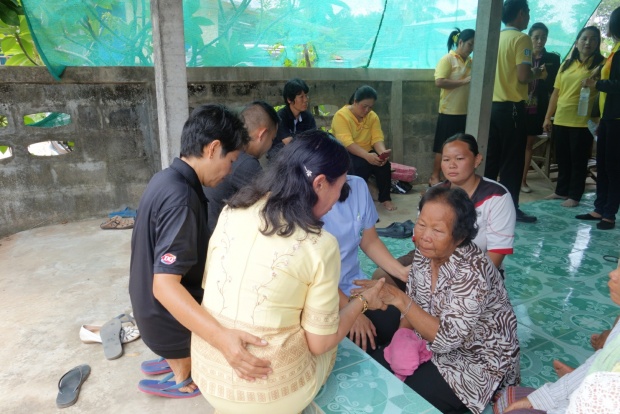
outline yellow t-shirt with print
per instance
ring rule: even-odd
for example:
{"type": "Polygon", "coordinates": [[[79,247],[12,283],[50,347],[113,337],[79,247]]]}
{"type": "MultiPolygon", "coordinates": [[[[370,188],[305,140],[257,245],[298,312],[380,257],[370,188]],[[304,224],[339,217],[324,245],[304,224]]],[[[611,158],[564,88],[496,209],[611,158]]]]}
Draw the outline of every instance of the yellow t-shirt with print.
{"type": "Polygon", "coordinates": [[[496,72],[493,95],[493,102],[518,102],[527,100],[528,96],[528,85],[519,83],[517,73],[517,66],[521,64],[532,65],[532,42],[530,37],[514,28],[509,27],[502,30],[500,34],[496,72]]]}
{"type": "Polygon", "coordinates": [[[587,127],[587,122],[590,118],[590,114],[592,110],[596,96],[596,89],[591,89],[590,93],[587,116],[578,116],[577,112],[581,87],[581,81],[589,77],[591,70],[587,68],[591,64],[591,60],[587,60],[584,65],[578,61],[574,61],[567,69],[563,71],[563,65],[558,73],[553,87],[558,90],[558,97],[557,106],[554,117],[554,125],[570,127],[587,127]]]}
{"type": "MultiPolygon", "coordinates": [[[[471,75],[472,60],[468,57],[465,61],[456,51],[451,51],[442,57],[436,66],[434,77],[436,79],[461,80],[471,75]]],[[[467,115],[467,108],[470,84],[467,84],[453,89],[441,89],[439,108],[439,113],[451,115],[467,115]]]]}
{"type": "Polygon", "coordinates": [[[371,151],[376,142],[384,141],[384,137],[379,118],[375,111],[370,111],[360,122],[350,110],[346,104],[345,106],[336,112],[333,117],[331,127],[332,133],[346,148],[354,143],[358,145],[367,151],[371,151]]]}

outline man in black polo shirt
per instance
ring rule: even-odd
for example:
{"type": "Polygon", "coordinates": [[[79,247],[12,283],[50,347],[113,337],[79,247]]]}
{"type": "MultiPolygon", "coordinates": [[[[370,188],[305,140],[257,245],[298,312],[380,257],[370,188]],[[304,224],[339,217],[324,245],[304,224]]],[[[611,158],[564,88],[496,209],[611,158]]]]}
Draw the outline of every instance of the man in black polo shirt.
{"type": "Polygon", "coordinates": [[[241,378],[265,377],[270,371],[269,362],[255,357],[246,351],[245,344],[264,345],[264,341],[244,332],[224,328],[200,306],[203,296],[202,284],[209,234],[207,227],[207,202],[201,186],[215,186],[230,172],[231,166],[249,139],[241,120],[221,105],[204,105],[194,110],[183,127],[180,158],[175,158],[170,167],[156,174],[149,183],[140,201],[132,237],[129,291],[135,317],[145,344],[156,354],[166,359],[174,375],[175,383],[170,381],[171,389],[162,391],[154,389],[150,380],[142,380],[138,386],[143,392],[172,397],[200,395],[191,378],[190,338],[192,331],[219,349],[241,378]]]}
{"type": "Polygon", "coordinates": [[[208,224],[209,230],[212,234],[226,200],[236,193],[239,189],[249,183],[263,171],[259,160],[271,147],[277,130],[279,118],[273,107],[263,101],[254,101],[243,109],[240,116],[244,123],[250,137],[250,141],[245,149],[233,164],[231,172],[222,182],[215,187],[204,187],[204,193],[208,200],[208,224]]]}
{"type": "Polygon", "coordinates": [[[506,0],[503,7],[502,20],[506,26],[500,34],[489,136],[484,176],[496,181],[499,174],[499,182],[507,188],[511,195],[517,214],[515,220],[530,223],[537,221],[536,217],[527,215],[519,209],[519,199],[521,179],[524,165],[527,136],[525,120],[525,101],[528,97],[528,83],[546,75],[544,67],[532,68],[532,42],[529,36],[520,32],[528,27],[530,16],[527,0],[506,0]]]}

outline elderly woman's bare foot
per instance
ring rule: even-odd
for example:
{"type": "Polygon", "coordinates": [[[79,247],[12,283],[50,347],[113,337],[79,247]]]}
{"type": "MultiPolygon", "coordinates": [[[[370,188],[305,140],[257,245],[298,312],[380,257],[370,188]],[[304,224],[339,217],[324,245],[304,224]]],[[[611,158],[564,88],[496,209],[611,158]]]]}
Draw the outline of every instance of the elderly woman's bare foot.
{"type": "Polygon", "coordinates": [[[397,207],[389,200],[381,203],[384,207],[386,209],[389,211],[393,211],[397,209],[397,207]]]}
{"type": "Polygon", "coordinates": [[[559,378],[575,370],[575,368],[569,366],[557,360],[553,360],[553,367],[557,374],[559,378]]]}
{"type": "Polygon", "coordinates": [[[591,335],[590,342],[592,347],[595,351],[601,349],[604,345],[607,338],[609,336],[610,330],[604,330],[599,334],[595,334],[591,335]]]}

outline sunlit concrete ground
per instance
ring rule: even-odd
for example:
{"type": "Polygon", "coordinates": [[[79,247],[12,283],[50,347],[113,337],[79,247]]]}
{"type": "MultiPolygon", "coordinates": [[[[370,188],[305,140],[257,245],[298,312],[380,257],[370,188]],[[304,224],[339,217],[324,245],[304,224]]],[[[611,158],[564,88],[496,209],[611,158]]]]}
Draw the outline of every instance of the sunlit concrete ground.
{"type": "MultiPolygon", "coordinates": [[[[124,346],[124,355],[115,361],[106,360],[100,344],[82,344],[78,335],[80,326],[84,324],[103,323],[129,308],[128,277],[131,230],[100,230],[99,225],[107,218],[99,217],[88,220],[36,228],[0,239],[0,304],[0,319],[2,326],[2,344],[0,351],[3,368],[0,372],[0,413],[47,413],[60,411],[55,406],[58,379],[68,370],[80,364],[89,364],[93,370],[83,386],[77,404],[61,411],[68,413],[151,413],[190,412],[213,413],[212,409],[202,397],[184,400],[173,400],[146,395],[138,391],[137,382],[144,377],[139,368],[141,361],[155,357],[140,340],[124,346]]],[[[378,226],[386,226],[395,221],[415,220],[420,193],[426,186],[417,184],[410,194],[393,196],[398,211],[389,212],[377,204],[381,220],[378,226]]],[[[531,172],[530,185],[535,192],[521,196],[523,204],[551,193],[551,187],[531,172]]]]}

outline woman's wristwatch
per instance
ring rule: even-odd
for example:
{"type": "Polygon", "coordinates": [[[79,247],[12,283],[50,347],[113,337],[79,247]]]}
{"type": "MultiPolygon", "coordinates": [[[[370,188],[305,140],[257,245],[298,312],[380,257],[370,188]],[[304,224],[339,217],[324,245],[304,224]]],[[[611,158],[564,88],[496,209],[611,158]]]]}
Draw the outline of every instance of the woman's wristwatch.
{"type": "Polygon", "coordinates": [[[357,298],[362,302],[363,309],[362,307],[362,314],[366,312],[368,309],[368,301],[360,294],[354,294],[349,297],[349,302],[357,298]]]}

